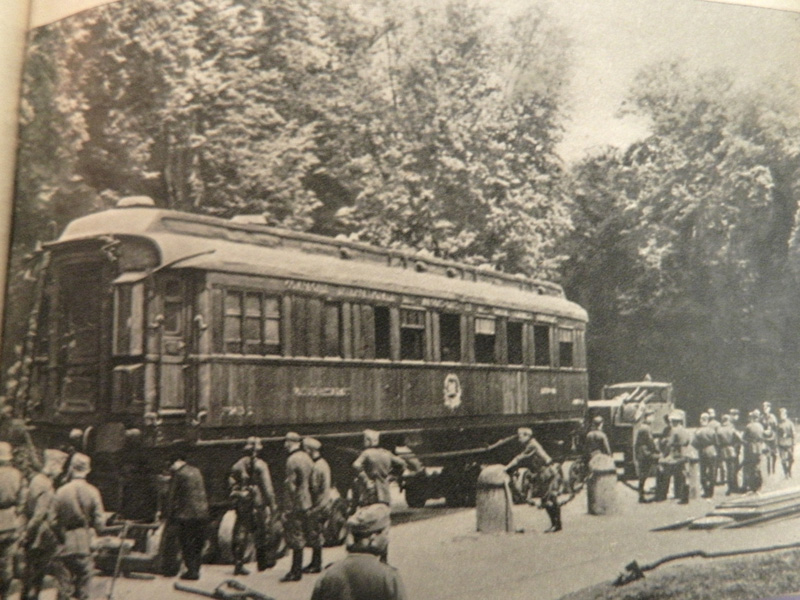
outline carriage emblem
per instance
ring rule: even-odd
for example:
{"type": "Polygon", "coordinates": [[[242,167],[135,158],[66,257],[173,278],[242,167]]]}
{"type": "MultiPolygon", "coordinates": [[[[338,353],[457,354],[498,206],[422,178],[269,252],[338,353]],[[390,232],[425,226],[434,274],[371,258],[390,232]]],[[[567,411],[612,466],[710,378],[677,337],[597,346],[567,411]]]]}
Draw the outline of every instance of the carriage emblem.
{"type": "Polygon", "coordinates": [[[458,377],[455,373],[450,373],[445,377],[444,384],[444,405],[453,411],[461,405],[461,385],[458,377]]]}

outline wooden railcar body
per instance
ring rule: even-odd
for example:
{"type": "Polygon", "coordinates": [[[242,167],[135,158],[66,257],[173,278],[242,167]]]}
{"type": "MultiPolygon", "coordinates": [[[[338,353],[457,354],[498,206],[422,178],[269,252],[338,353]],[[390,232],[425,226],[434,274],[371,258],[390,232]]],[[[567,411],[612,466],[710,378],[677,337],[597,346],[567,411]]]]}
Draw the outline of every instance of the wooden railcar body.
{"type": "Polygon", "coordinates": [[[225,502],[225,474],[240,451],[241,440],[252,434],[273,442],[266,451],[277,481],[281,477],[280,438],[288,429],[321,437],[338,486],[347,485],[348,467],[360,445],[359,432],[367,426],[382,431],[385,446],[406,445],[418,453],[447,461],[447,454],[491,444],[522,426],[532,426],[545,444],[557,449],[581,423],[587,394],[584,336],[587,314],[554,285],[356,243],[137,205],[98,213],[73,221],[56,241],[47,244],[29,343],[29,383],[17,406],[34,425],[40,444],[57,445],[74,428],[82,430],[84,444],[99,460],[98,482],[106,486],[109,506],[141,516],[154,506],[126,506],[127,490],[146,484],[158,452],[179,442],[190,442],[215,501],[225,502]]]}

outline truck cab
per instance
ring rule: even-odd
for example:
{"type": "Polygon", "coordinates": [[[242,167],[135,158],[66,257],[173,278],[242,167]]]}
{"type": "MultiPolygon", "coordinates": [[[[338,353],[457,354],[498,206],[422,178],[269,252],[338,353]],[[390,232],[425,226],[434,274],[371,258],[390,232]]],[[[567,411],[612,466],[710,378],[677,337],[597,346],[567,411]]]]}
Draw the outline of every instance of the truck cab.
{"type": "Polygon", "coordinates": [[[634,478],[637,471],[633,449],[637,427],[646,412],[653,412],[652,430],[655,437],[661,436],[666,426],[665,418],[674,408],[673,385],[669,383],[652,381],[647,375],[644,380],[636,382],[624,382],[604,386],[602,392],[602,400],[589,400],[587,408],[587,423],[596,415],[603,416],[605,424],[604,430],[609,439],[610,445],[617,465],[622,467],[626,478],[634,478]]]}

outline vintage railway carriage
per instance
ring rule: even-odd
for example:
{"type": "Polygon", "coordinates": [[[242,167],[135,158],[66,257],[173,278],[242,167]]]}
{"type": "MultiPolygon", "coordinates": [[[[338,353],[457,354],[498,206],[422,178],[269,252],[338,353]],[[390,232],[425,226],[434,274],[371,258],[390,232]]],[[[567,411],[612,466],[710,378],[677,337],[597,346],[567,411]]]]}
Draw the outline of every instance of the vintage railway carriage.
{"type": "MultiPolygon", "coordinates": [[[[41,444],[54,444],[79,428],[85,448],[96,456],[96,482],[102,486],[109,506],[132,517],[147,518],[156,510],[152,481],[165,449],[177,442],[190,441],[195,460],[204,467],[213,502],[221,507],[226,500],[225,475],[247,435],[264,437],[277,484],[281,482],[280,437],[287,429],[321,436],[339,488],[345,489],[351,478],[349,466],[359,448],[362,428],[382,430],[384,445],[408,445],[426,463],[445,467],[445,475],[458,478],[469,462],[488,458],[477,450],[513,434],[516,426],[531,426],[556,453],[580,424],[587,395],[584,341],[586,312],[565,299],[559,286],[447,262],[328,238],[273,229],[238,217],[232,221],[154,208],[142,199],[125,199],[118,208],[74,220],[57,240],[47,244],[28,348],[29,384],[18,405],[32,422],[41,444]]],[[[417,505],[433,492],[416,486],[412,502],[417,505]]],[[[513,453],[510,443],[497,449],[513,453]]]]}

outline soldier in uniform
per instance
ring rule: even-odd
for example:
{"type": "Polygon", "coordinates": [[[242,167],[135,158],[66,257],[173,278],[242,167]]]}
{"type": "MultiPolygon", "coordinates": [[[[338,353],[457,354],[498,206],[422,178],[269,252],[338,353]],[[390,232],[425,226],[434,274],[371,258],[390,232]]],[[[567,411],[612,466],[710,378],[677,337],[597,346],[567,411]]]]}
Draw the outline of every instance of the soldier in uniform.
{"type": "Polygon", "coordinates": [[[766,466],[767,474],[770,475],[775,474],[778,455],[777,424],[773,427],[769,422],[764,428],[763,437],[763,451],[766,461],[766,466]]]}
{"type": "Polygon", "coordinates": [[[57,535],[61,542],[55,553],[54,568],[58,591],[57,600],[68,600],[72,597],[82,600],[88,599],[94,567],[91,551],[91,529],[101,534],[104,529],[104,507],[100,492],[97,488],[85,481],[91,469],[91,458],[81,453],[76,453],[71,458],[69,470],[69,482],[57,489],[53,502],[54,526],[57,535]]]}
{"type": "Polygon", "coordinates": [[[637,428],[634,446],[634,453],[638,467],[638,488],[639,502],[642,503],[646,502],[645,493],[646,480],[651,476],[658,462],[659,455],[659,451],[653,436],[652,429],[653,411],[645,413],[642,421],[637,428]]]}
{"type": "Polygon", "coordinates": [[[390,521],[390,508],[381,502],[367,507],[360,508],[348,521],[349,536],[347,557],[328,567],[315,585],[311,600],[405,600],[406,596],[403,584],[397,570],[379,560],[388,545],[388,532],[390,521]]]}
{"type": "Polygon", "coordinates": [[[743,478],[743,491],[755,491],[759,490],[763,481],[760,468],[764,429],[760,421],[760,414],[757,410],[750,413],[748,426],[746,426],[742,436],[743,446],[743,458],[742,462],[743,478]]]}
{"type": "Polygon", "coordinates": [[[271,521],[276,516],[276,501],[269,468],[266,462],[257,456],[262,449],[261,441],[256,437],[249,437],[244,447],[244,456],[233,465],[228,480],[231,498],[234,500],[236,517],[233,534],[234,575],[248,575],[249,571],[244,567],[245,557],[248,541],[252,535],[256,551],[257,567],[259,571],[272,567],[276,564],[275,549],[270,542],[268,533],[271,521]]]}
{"type": "Polygon", "coordinates": [[[303,570],[303,550],[306,544],[309,526],[309,517],[308,512],[312,505],[310,486],[311,474],[313,470],[313,462],[310,456],[302,450],[302,439],[300,435],[294,432],[288,432],[285,437],[285,447],[289,454],[286,463],[286,477],[284,489],[284,503],[283,507],[284,515],[285,535],[287,544],[293,551],[292,565],[290,570],[280,581],[285,582],[299,581],[302,577],[303,570]]]}
{"type": "Polygon", "coordinates": [[[779,408],[779,422],[777,428],[777,442],[783,471],[786,478],[792,478],[792,468],[794,460],[795,428],[793,423],[788,417],[787,408],[779,408]]]}
{"type": "Polygon", "coordinates": [[[534,437],[530,428],[522,427],[517,432],[519,442],[524,449],[505,466],[505,470],[510,473],[520,467],[526,467],[533,476],[532,486],[535,495],[541,496],[541,506],[546,510],[551,521],[551,525],[547,532],[557,532],[562,530],[561,509],[558,497],[563,479],[559,468],[534,437]]]}
{"type": "Polygon", "coordinates": [[[674,493],[681,504],[688,504],[689,498],[689,487],[687,479],[688,458],[688,450],[691,440],[691,435],[684,426],[684,416],[682,412],[675,411],[669,415],[670,425],[670,433],[667,441],[668,455],[665,461],[665,465],[667,469],[666,487],[668,490],[670,477],[674,482],[674,493]]]}
{"type": "Polygon", "coordinates": [[[171,474],[168,491],[166,511],[167,527],[179,542],[186,571],[181,575],[181,579],[190,580],[198,580],[202,560],[202,551],[206,536],[206,528],[209,516],[207,498],[204,479],[199,469],[188,463],[184,452],[179,452],[170,467],[171,474]]]}
{"type": "Polygon", "coordinates": [[[772,407],[771,402],[767,401],[763,401],[760,416],[760,421],[762,428],[766,429],[769,425],[773,430],[777,427],[778,420],[773,412],[772,414],[772,407]]]}
{"type": "Polygon", "coordinates": [[[39,596],[40,591],[51,560],[57,548],[58,542],[54,529],[53,514],[51,509],[55,496],[54,480],[61,474],[68,455],[60,450],[48,449],[44,451],[44,465],[41,472],[34,476],[29,485],[24,511],[27,522],[23,539],[23,546],[25,553],[25,565],[22,590],[20,596],[21,600],[36,600],[39,596]]]}
{"type": "Polygon", "coordinates": [[[321,444],[316,438],[305,438],[302,443],[304,449],[310,456],[313,461],[313,467],[310,480],[310,489],[312,505],[308,512],[309,526],[309,535],[306,543],[312,548],[312,557],[310,563],[303,569],[303,573],[320,573],[322,569],[322,549],[324,542],[324,529],[330,515],[331,497],[331,470],[329,464],[320,454],[321,444]]]}
{"type": "Polygon", "coordinates": [[[17,551],[17,539],[20,522],[20,517],[23,510],[26,491],[25,480],[21,472],[11,464],[13,459],[12,445],[7,442],[0,442],[0,600],[7,600],[14,573],[14,558],[17,551]]]}
{"type": "Polygon", "coordinates": [[[595,455],[600,453],[608,455],[611,455],[611,451],[609,441],[606,435],[602,430],[603,422],[603,416],[597,415],[593,417],[591,429],[586,435],[584,443],[584,452],[586,456],[587,464],[595,455]]]}
{"type": "Polygon", "coordinates": [[[730,495],[739,491],[738,479],[739,463],[739,449],[742,443],[741,437],[739,433],[735,428],[733,424],[733,420],[731,415],[724,415],[722,419],[721,425],[717,432],[717,436],[719,445],[719,453],[725,464],[725,470],[727,481],[727,488],[726,495],[730,495]]]}
{"type": "Polygon", "coordinates": [[[700,423],[699,428],[695,431],[692,443],[698,454],[700,470],[700,479],[704,498],[711,498],[714,494],[714,489],[716,482],[717,453],[718,441],[717,428],[710,424],[710,417],[708,413],[704,413],[700,415],[700,423]]]}
{"type": "Polygon", "coordinates": [[[363,441],[364,449],[352,465],[357,472],[356,487],[357,506],[366,506],[376,503],[390,505],[391,499],[389,483],[390,476],[394,474],[401,474],[406,466],[406,462],[388,450],[378,446],[380,439],[378,431],[365,430],[363,441]]]}

